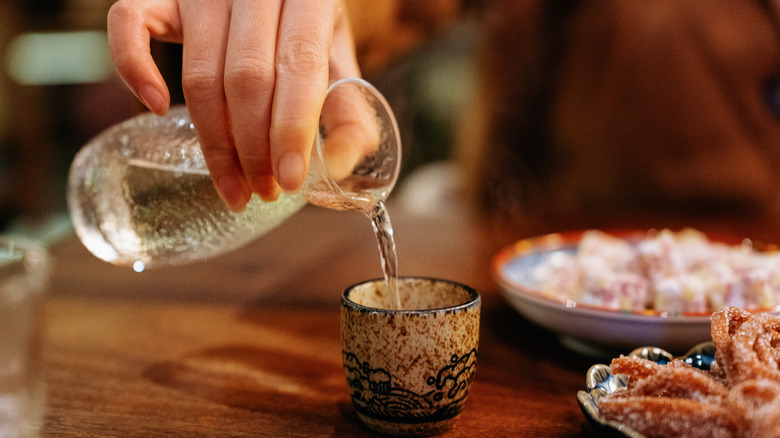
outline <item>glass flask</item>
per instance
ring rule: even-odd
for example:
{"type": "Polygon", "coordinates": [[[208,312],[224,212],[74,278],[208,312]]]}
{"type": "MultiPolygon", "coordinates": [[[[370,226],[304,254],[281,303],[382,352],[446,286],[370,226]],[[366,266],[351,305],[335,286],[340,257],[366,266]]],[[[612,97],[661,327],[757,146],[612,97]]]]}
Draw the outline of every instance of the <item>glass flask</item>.
{"type": "Polygon", "coordinates": [[[295,194],[281,194],[276,201],[267,202],[254,195],[243,212],[235,213],[223,203],[213,185],[186,107],[173,107],[163,118],[147,112],[107,129],[84,146],[75,157],[70,169],[67,192],[68,205],[76,233],[85,246],[98,258],[117,265],[132,266],[137,270],[169,265],[179,265],[205,259],[237,249],[273,229],[308,203],[337,210],[358,210],[367,214],[389,195],[397,180],[401,159],[401,144],[396,120],[385,99],[373,86],[361,79],[347,78],[333,83],[328,89],[311,155],[309,172],[301,191],[295,194]],[[361,152],[354,154],[356,163],[329,159],[329,154],[345,146],[361,152]]]}

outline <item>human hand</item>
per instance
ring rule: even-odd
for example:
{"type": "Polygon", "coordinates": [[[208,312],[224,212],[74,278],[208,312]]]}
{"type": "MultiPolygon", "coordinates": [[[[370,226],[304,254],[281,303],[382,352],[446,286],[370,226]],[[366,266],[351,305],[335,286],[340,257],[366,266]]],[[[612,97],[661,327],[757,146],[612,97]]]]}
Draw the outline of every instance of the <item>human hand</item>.
{"type": "Polygon", "coordinates": [[[212,178],[222,199],[235,211],[243,210],[253,191],[266,200],[275,199],[281,190],[298,191],[307,175],[310,154],[329,80],[359,75],[348,18],[341,0],[278,0],[261,2],[250,0],[120,0],[111,7],[108,17],[108,37],[111,54],[119,74],[134,93],[149,109],[163,115],[171,104],[168,89],[150,54],[150,39],[183,44],[182,85],[186,101],[212,178]]]}

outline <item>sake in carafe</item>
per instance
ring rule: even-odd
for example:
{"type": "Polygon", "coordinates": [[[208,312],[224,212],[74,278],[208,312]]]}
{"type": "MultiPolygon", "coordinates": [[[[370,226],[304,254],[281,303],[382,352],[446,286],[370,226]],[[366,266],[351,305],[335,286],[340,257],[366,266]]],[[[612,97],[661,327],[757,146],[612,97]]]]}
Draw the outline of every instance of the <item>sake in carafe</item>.
{"type": "Polygon", "coordinates": [[[395,117],[381,94],[364,80],[350,78],[336,82],[329,88],[320,118],[320,125],[312,151],[309,173],[301,191],[292,195],[282,193],[276,201],[267,202],[254,195],[244,211],[235,214],[221,201],[212,183],[186,107],[173,107],[164,118],[147,112],[110,128],[95,137],[76,155],[69,174],[67,200],[76,233],[85,246],[96,256],[113,264],[134,266],[136,270],[167,265],[179,265],[225,253],[246,244],[274,228],[309,202],[327,208],[369,211],[386,198],[397,180],[401,157],[401,147],[395,117]],[[331,159],[335,151],[344,146],[363,151],[353,163],[331,159]]]}

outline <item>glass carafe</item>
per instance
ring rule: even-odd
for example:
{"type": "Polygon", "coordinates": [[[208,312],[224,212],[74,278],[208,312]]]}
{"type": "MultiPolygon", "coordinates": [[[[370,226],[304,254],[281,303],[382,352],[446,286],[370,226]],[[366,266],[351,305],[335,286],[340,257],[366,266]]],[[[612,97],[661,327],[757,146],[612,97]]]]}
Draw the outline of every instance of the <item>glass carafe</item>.
{"type": "Polygon", "coordinates": [[[107,129],[85,145],[75,158],[69,173],[67,200],[76,233],[85,246],[96,256],[113,264],[131,266],[138,270],[168,265],[178,265],[205,259],[237,249],[273,229],[308,203],[339,210],[360,210],[367,214],[389,195],[398,177],[401,159],[401,145],[395,118],[386,101],[374,87],[360,79],[348,78],[333,83],[328,91],[320,118],[320,126],[312,150],[309,173],[301,191],[293,195],[282,193],[276,201],[267,202],[254,195],[244,211],[235,214],[221,201],[211,181],[193,126],[185,107],[173,107],[164,118],[147,112],[107,129]],[[365,153],[362,160],[345,168],[343,162],[329,160],[328,154],[338,142],[343,146],[345,142],[356,142],[354,146],[365,153]]]}

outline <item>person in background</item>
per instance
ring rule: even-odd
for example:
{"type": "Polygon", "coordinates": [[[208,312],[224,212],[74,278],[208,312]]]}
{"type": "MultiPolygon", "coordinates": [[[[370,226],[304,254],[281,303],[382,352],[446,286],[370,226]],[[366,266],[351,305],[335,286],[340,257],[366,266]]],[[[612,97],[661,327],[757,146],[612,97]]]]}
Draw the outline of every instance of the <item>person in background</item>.
{"type": "Polygon", "coordinates": [[[617,0],[492,0],[481,10],[482,42],[477,54],[477,89],[470,113],[462,124],[460,153],[470,187],[481,208],[514,216],[535,214],[558,218],[605,211],[701,214],[743,214],[771,218],[780,215],[780,4],[775,0],[715,0],[706,3],[688,0],[621,1],[617,0]]]}

